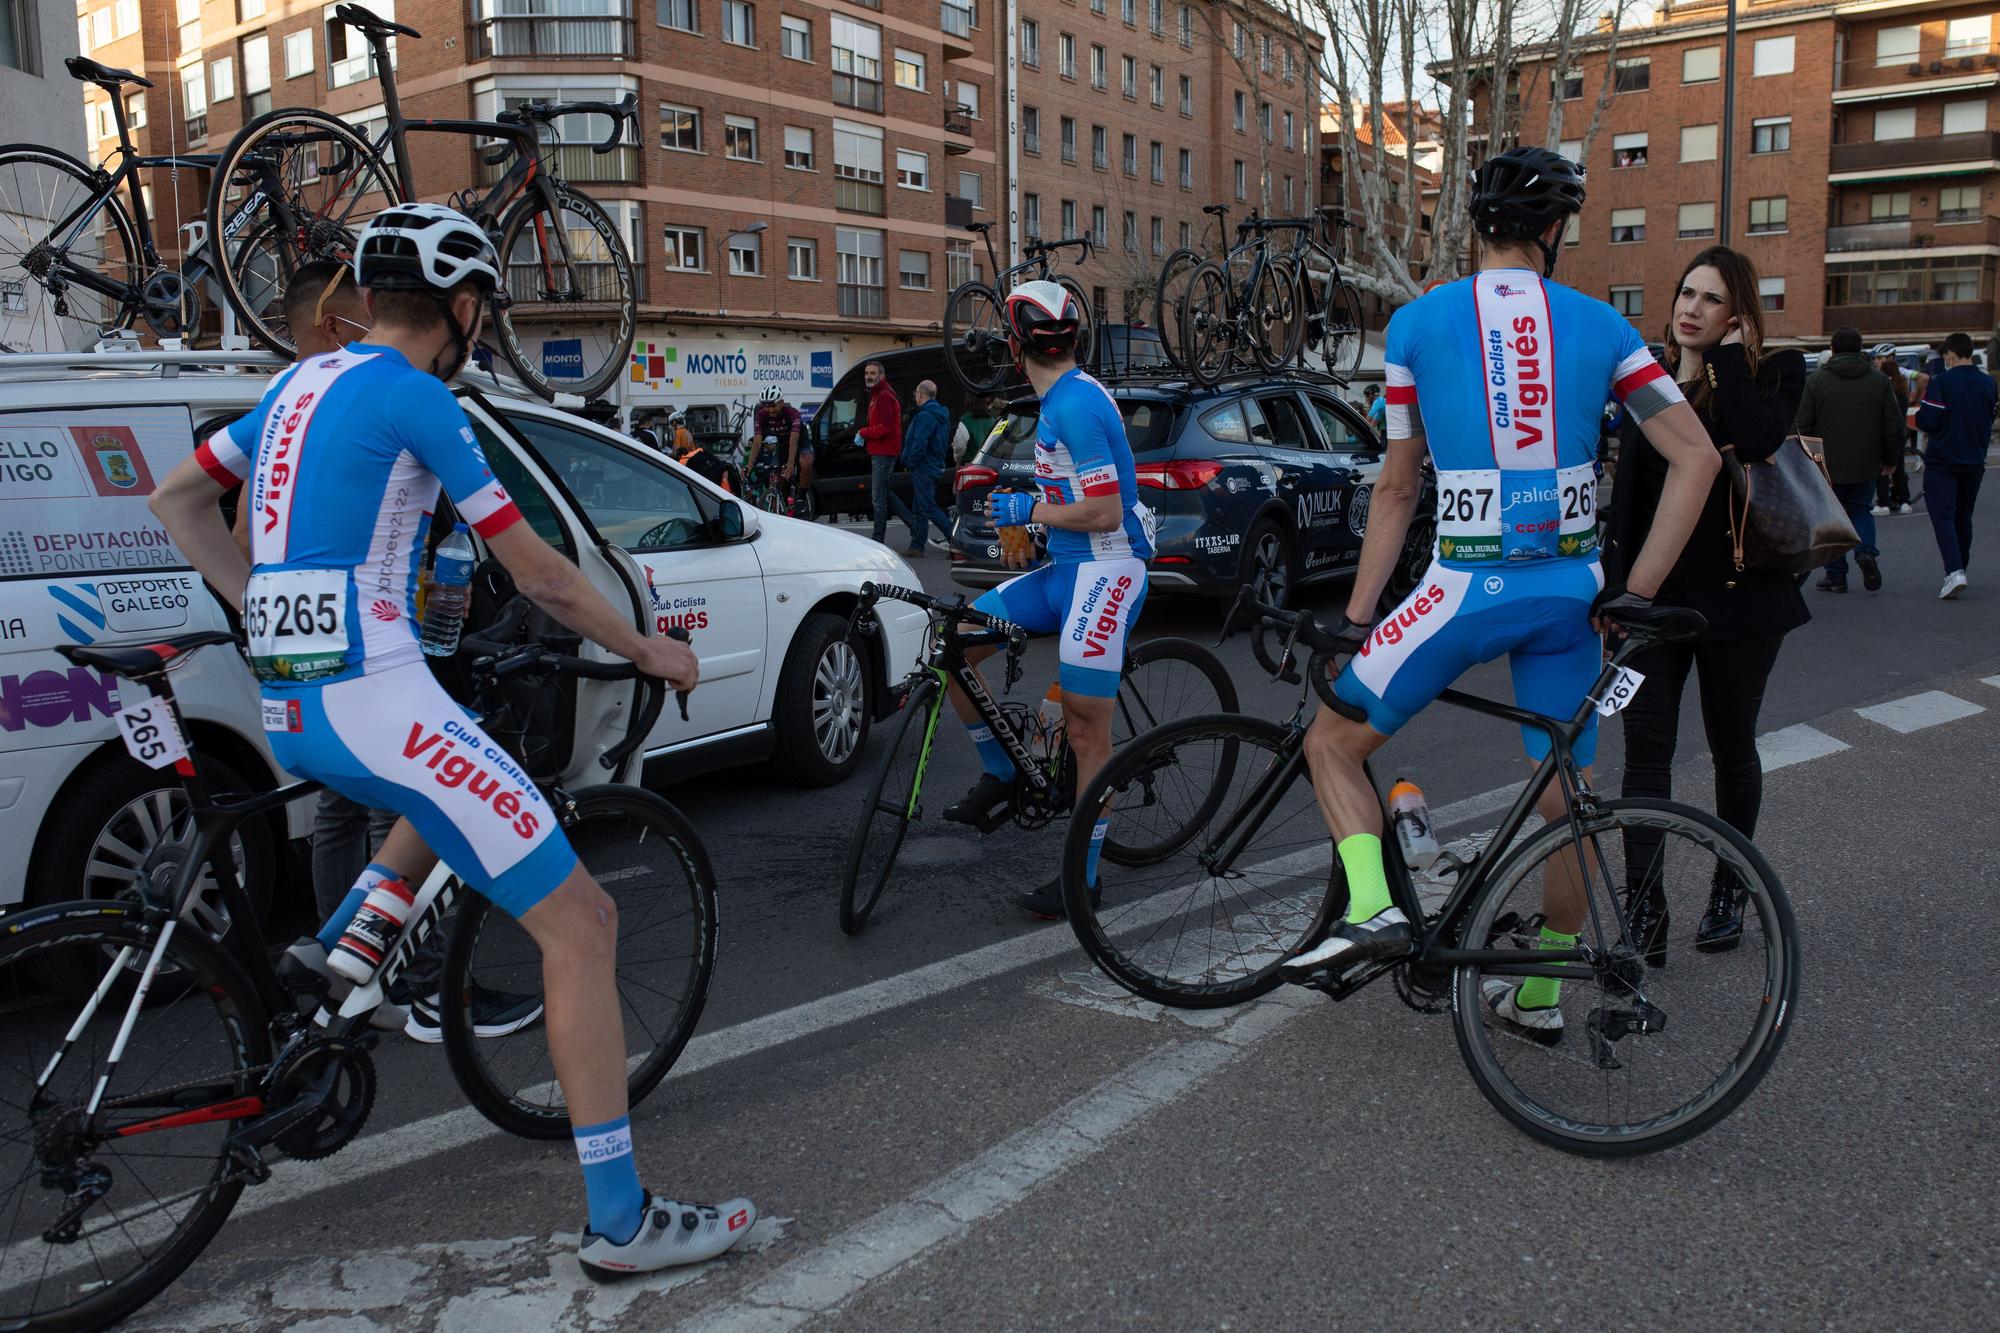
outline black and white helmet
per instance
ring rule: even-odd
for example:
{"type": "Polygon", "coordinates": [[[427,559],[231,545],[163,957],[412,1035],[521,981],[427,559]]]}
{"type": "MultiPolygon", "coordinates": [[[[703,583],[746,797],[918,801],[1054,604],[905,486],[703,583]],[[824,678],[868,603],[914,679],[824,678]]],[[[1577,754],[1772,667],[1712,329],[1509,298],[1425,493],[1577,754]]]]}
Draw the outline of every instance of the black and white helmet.
{"type": "Polygon", "coordinates": [[[1876,345],[1870,349],[1870,356],[1878,359],[1883,357],[1896,355],[1896,347],[1894,343],[1884,342],[1876,345]]]}
{"type": "Polygon", "coordinates": [[[781,401],[783,397],[782,391],[776,384],[765,387],[761,395],[761,402],[765,404],[772,404],[781,401]]]}
{"type": "Polygon", "coordinates": [[[443,205],[428,203],[397,204],[376,215],[363,230],[355,246],[354,264],[356,284],[364,288],[446,292],[469,278],[489,293],[501,284],[498,254],[482,229],[464,214],[443,205]]]}

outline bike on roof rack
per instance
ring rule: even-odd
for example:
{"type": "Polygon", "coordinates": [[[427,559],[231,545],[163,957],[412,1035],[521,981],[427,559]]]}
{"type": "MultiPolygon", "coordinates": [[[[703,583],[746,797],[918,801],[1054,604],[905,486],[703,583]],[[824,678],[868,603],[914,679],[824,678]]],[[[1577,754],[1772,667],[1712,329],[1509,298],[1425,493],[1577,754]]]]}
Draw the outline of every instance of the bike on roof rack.
{"type": "Polygon", "coordinates": [[[1094,247],[1090,236],[1069,237],[1053,241],[1032,240],[1023,246],[1025,260],[1001,272],[989,222],[976,222],[964,228],[983,237],[990,266],[1000,275],[994,286],[975,280],[959,284],[948,296],[942,323],[947,364],[960,384],[972,395],[987,395],[999,392],[1016,371],[1009,345],[1003,295],[1018,281],[1053,280],[1063,287],[1076,302],[1083,316],[1078,335],[1077,363],[1087,371],[1094,359],[1095,317],[1085,290],[1072,278],[1055,272],[1051,257],[1067,248],[1078,249],[1078,264],[1087,262],[1094,247]]]}

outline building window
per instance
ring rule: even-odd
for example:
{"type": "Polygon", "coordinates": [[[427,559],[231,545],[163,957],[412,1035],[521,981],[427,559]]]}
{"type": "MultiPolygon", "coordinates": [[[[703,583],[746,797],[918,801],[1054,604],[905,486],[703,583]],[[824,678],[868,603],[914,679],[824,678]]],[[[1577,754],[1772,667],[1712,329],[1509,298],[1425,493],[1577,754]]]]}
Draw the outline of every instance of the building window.
{"type": "Polygon", "coordinates": [[[1715,161],[1717,154],[1718,127],[1714,124],[1683,126],[1680,132],[1680,163],[1715,161]]]}
{"type": "Polygon", "coordinates": [[[1164,145],[1157,141],[1152,141],[1149,148],[1150,179],[1155,183],[1165,183],[1165,166],[1164,145]]]}
{"type": "Polygon", "coordinates": [[[880,128],[837,120],[833,124],[834,174],[836,181],[836,208],[882,216],[886,206],[884,186],[884,141],[880,128]]]}
{"type": "Polygon", "coordinates": [[[1238,202],[1247,199],[1247,175],[1245,162],[1238,160],[1233,163],[1233,183],[1234,197],[1238,202]]]}
{"type": "Polygon", "coordinates": [[[734,276],[762,276],[761,249],[761,233],[733,233],[728,239],[729,261],[729,273],[734,276]]]}
{"type": "Polygon", "coordinates": [[[1870,201],[1870,222],[1895,222],[1908,221],[1910,217],[1911,193],[1906,191],[1881,192],[1873,194],[1870,201]]]}
{"type": "Polygon", "coordinates": [[[1101,90],[1107,88],[1108,76],[1107,52],[1104,46],[1097,44],[1091,44],[1091,83],[1094,88],[1101,90]]]}
{"type": "Polygon", "coordinates": [[[1121,58],[1121,92],[1125,98],[1137,100],[1137,63],[1134,57],[1128,55],[1121,58]]]}
{"type": "MultiPolygon", "coordinates": [[[[1781,311],[1785,309],[1785,285],[1786,281],[1784,277],[1759,277],[1758,282],[1759,304],[1763,311],[1781,311]]],[[[1976,293],[1976,279],[1973,287],[1976,293]]]]}
{"type": "Polygon", "coordinates": [[[728,43],[749,47],[755,47],[755,30],[754,7],[743,0],[722,0],[722,39],[728,43]]]}
{"type": "Polygon", "coordinates": [[[758,159],[756,119],[733,115],[725,115],[725,156],[734,160],[754,161],[758,159]]]}
{"type": "MultiPolygon", "coordinates": [[[[377,77],[370,46],[343,23],[336,23],[336,5],[327,5],[322,11],[325,28],[324,40],[330,88],[339,88],[377,77]]],[[[394,0],[368,0],[366,7],[384,19],[396,19],[394,0]]],[[[396,65],[398,37],[390,36],[385,50],[392,67],[396,65]]],[[[199,4],[194,6],[194,17],[199,18],[199,4]]]]}
{"type": "Polygon", "coordinates": [[[1105,126],[1095,125],[1092,128],[1092,141],[1093,167],[1098,170],[1108,170],[1107,132],[1105,126]]]}
{"type": "Polygon", "coordinates": [[[1584,78],[1581,70],[1574,70],[1563,73],[1550,72],[1551,97],[1563,100],[1580,100],[1584,93],[1584,78]]]}
{"type": "Polygon", "coordinates": [[[973,260],[970,240],[947,240],[945,256],[946,262],[946,276],[950,287],[954,288],[981,278],[980,270],[973,260]]]}
{"type": "Polygon", "coordinates": [[[1902,107],[1876,111],[1874,117],[1874,138],[1878,141],[1900,140],[1914,138],[1916,131],[1914,107],[1902,107]]]}
{"type": "Polygon", "coordinates": [[[1184,190],[1192,190],[1194,182],[1193,157],[1191,150],[1184,148],[1179,151],[1178,159],[1179,175],[1179,186],[1184,190]]]}
{"type": "Polygon", "coordinates": [[[293,32],[285,36],[286,78],[296,78],[312,72],[314,65],[314,52],[310,28],[293,32]]]}
{"type": "Polygon", "coordinates": [[[1697,203],[1684,203],[1678,206],[1677,235],[1679,239],[1705,238],[1715,235],[1715,205],[1711,202],[1697,203]]]}
{"type": "Polygon", "coordinates": [[[255,36],[243,39],[240,46],[243,76],[244,109],[245,117],[260,115],[272,109],[269,36],[261,33],[255,36]]]}
{"type": "Polygon", "coordinates": [[[1040,68],[1039,23],[1033,20],[1021,20],[1020,27],[1021,61],[1023,65],[1033,68],[1040,68]]]}
{"type": "Polygon", "coordinates": [[[657,0],[656,18],[659,25],[690,32],[699,32],[699,19],[698,0],[657,0]]]}
{"type": "Polygon", "coordinates": [[[1611,163],[1614,169],[1641,167],[1647,166],[1649,148],[1649,132],[1615,134],[1612,143],[1613,158],[1611,163]]]}
{"type": "Polygon", "coordinates": [[[1645,211],[1642,207],[1611,210],[1611,244],[1620,244],[1642,242],[1645,238],[1645,211]]]}
{"type": "Polygon", "coordinates": [[[1564,246],[1574,246],[1580,243],[1581,235],[1581,215],[1577,213],[1571,213],[1568,217],[1562,242],[1564,246]]]}
{"type": "Polygon", "coordinates": [[[1980,272],[1977,268],[1952,268],[1932,271],[1929,300],[1936,301],[1968,302],[1979,300],[1980,272]]]}
{"type": "Polygon", "coordinates": [[[1781,233],[1787,231],[1788,198],[1784,196],[1763,198],[1754,198],[1749,201],[1749,233],[1754,234],[1781,233]]]}
{"type": "Polygon", "coordinates": [[[1178,224],[1178,246],[1185,248],[1191,248],[1192,242],[1192,226],[1188,221],[1183,221],[1178,224]]]}
{"type": "Polygon", "coordinates": [[[781,16],[781,54],[787,58],[807,62],[811,60],[812,33],[811,24],[807,19],[790,16],[781,16]]]}
{"type": "Polygon", "coordinates": [[[1150,221],[1150,236],[1151,252],[1154,257],[1162,257],[1165,252],[1165,240],[1164,219],[1158,216],[1153,216],[1150,221]]]}
{"type": "Polygon", "coordinates": [[[882,317],[887,309],[884,288],[884,236],[880,231],[841,227],[836,229],[838,312],[845,317],[882,317]]]}
{"type": "Polygon", "coordinates": [[[1760,77],[1791,74],[1794,70],[1795,50],[1795,37],[1791,35],[1756,40],[1753,49],[1753,77],[1760,77]]]}
{"type": "Polygon", "coordinates": [[[1038,239],[1042,236],[1041,221],[1041,197],[1035,193],[1028,193],[1023,195],[1023,229],[1026,236],[1031,239],[1038,239]]]}
{"type": "Polygon", "coordinates": [[[1914,62],[1918,59],[1921,29],[1917,24],[1879,29],[1876,35],[1876,66],[1881,67],[1914,62]]]}
{"type": "Polygon", "coordinates": [[[133,130],[144,128],[148,122],[147,104],[144,92],[135,92],[126,98],[126,116],[128,127],[133,130]]]}
{"type": "Polygon", "coordinates": [[[1123,248],[1129,253],[1137,253],[1139,249],[1139,232],[1137,214],[1128,210],[1123,212],[1123,248]]]}
{"type": "MultiPolygon", "coordinates": [[[[137,7],[136,0],[118,0],[117,8],[119,12],[119,36],[126,36],[137,29],[137,7]],[[129,3],[132,13],[132,22],[128,28],[125,23],[125,9],[129,3]]],[[[265,0],[237,0],[237,17],[239,22],[248,22],[264,16],[266,9],[265,0]]]]}
{"type": "Polygon", "coordinates": [[[1246,130],[1247,100],[1245,92],[1239,90],[1234,92],[1232,102],[1232,114],[1233,128],[1236,132],[1241,133],[1246,130]]]}
{"type": "Polygon", "coordinates": [[[1294,113],[1289,110],[1283,113],[1284,133],[1284,147],[1286,151],[1294,151],[1298,146],[1295,136],[1295,122],[1294,113]]]}
{"type": "Polygon", "coordinates": [[[1193,81],[1191,76],[1183,75],[1179,79],[1179,111],[1182,116],[1193,116],[1193,81]]]}
{"type": "Polygon", "coordinates": [[[701,114],[698,109],[662,103],[660,107],[660,135],[662,148],[676,151],[701,152],[701,114]]]}
{"type": "Polygon", "coordinates": [[[1579,165],[1583,163],[1582,140],[1563,140],[1558,143],[1557,151],[1559,155],[1570,161],[1579,165]]]}
{"type": "Polygon", "coordinates": [[[1138,151],[1136,135],[1124,134],[1121,143],[1121,166],[1124,174],[1129,177],[1136,177],[1138,173],[1138,151]]]}
{"type": "Polygon", "coordinates": [[[1945,103],[1942,113],[1942,132],[1946,134],[1967,133],[1982,131],[1987,127],[1987,102],[1983,99],[1945,103]]]}
{"type": "Polygon", "coordinates": [[[1069,238],[1077,236],[1077,205],[1075,201],[1064,199],[1060,203],[1061,238],[1069,238]]]}
{"type": "Polygon", "coordinates": [[[1121,20],[1125,25],[1136,27],[1136,0],[1121,0],[1121,20]]]}
{"type": "Polygon", "coordinates": [[[1030,154],[1040,155],[1040,133],[1039,109],[1032,106],[1024,106],[1022,110],[1022,119],[1021,123],[1023,151],[1030,154]]]}
{"type": "Polygon", "coordinates": [[[1091,238],[1094,244],[1101,248],[1105,245],[1107,236],[1106,223],[1107,210],[1103,205],[1097,205],[1092,207],[1092,215],[1091,238]]]}
{"type": "Polygon", "coordinates": [[[978,119],[980,114],[980,90],[978,85],[962,81],[955,85],[957,104],[962,112],[971,119],[978,119]]]}
{"type": "Polygon", "coordinates": [[[816,240],[790,237],[787,242],[787,275],[793,280],[816,281],[818,277],[816,240]]]}
{"type": "Polygon", "coordinates": [[[1246,30],[1240,22],[1232,22],[1232,51],[1235,58],[1240,61],[1245,58],[1247,50],[1246,39],[1246,30]]]}
{"type": "Polygon", "coordinates": [[[1695,84],[1717,81],[1720,76],[1720,46],[1690,48],[1683,52],[1683,67],[1682,78],[1683,84],[1695,84]]]}
{"type": "Polygon", "coordinates": [[[1077,142],[1076,123],[1073,118],[1065,116],[1060,118],[1060,138],[1061,160],[1066,163],[1074,163],[1077,158],[1077,142]]]}
{"type": "Polygon", "coordinates": [[[1949,19],[1946,26],[1945,56],[1950,57],[1983,54],[1990,48],[1991,28],[1991,15],[1949,19]]]}
{"type": "Polygon", "coordinates": [[[1789,151],[1791,132],[1791,117],[1757,119],[1753,121],[1752,145],[1751,150],[1753,154],[1784,152],[1789,151]]]}
{"type": "Polygon", "coordinates": [[[1091,12],[1096,15],[1103,16],[1106,11],[1106,0],[1091,0],[1091,12]]]}
{"type": "Polygon", "coordinates": [[[832,75],[832,100],[839,105],[877,112],[883,110],[883,89],[880,77],[881,30],[873,25],[857,22],[837,13],[830,16],[830,30],[832,75]]]}
{"type": "Polygon", "coordinates": [[[1616,64],[1614,90],[1618,93],[1626,93],[1644,91],[1650,88],[1650,57],[1620,59],[1616,64]]]}
{"type": "Polygon", "coordinates": [[[1274,71],[1275,49],[1275,44],[1273,35],[1267,32],[1261,35],[1261,47],[1260,70],[1264,73],[1270,73],[1274,71]]]}
{"type": "Polygon", "coordinates": [[[926,69],[924,55],[897,47],[894,53],[894,80],[897,86],[920,92],[926,90],[926,69]]]}
{"type": "Polygon", "coordinates": [[[930,254],[925,251],[899,250],[899,286],[906,290],[929,290],[931,285],[930,276],[930,254]]]}
{"type": "Polygon", "coordinates": [[[1294,179],[1289,175],[1284,178],[1284,192],[1285,210],[1288,215],[1293,213],[1295,201],[1294,179]]]}
{"type": "Polygon", "coordinates": [[[1182,4],[1180,29],[1182,46],[1191,48],[1194,44],[1194,10],[1182,4]]]}
{"type": "Polygon", "coordinates": [[[1976,186],[1961,186],[1940,188],[1938,220],[1941,224],[1977,220],[1981,201],[1981,188],[1976,186]]]}
{"type": "Polygon", "coordinates": [[[1260,135],[1265,143],[1272,143],[1274,136],[1273,113],[1271,105],[1267,102],[1260,102],[1258,106],[1258,122],[1260,135]]]}
{"type": "Polygon", "coordinates": [[[1073,80],[1076,78],[1076,49],[1075,38],[1071,33],[1059,33],[1059,73],[1062,78],[1073,80]]]}
{"type": "Polygon", "coordinates": [[[1164,71],[1160,66],[1154,65],[1149,67],[1149,93],[1151,105],[1156,108],[1164,108],[1164,71]]]}
{"type": "Polygon", "coordinates": [[[810,171],[815,169],[814,134],[810,127],[785,126],[784,131],[784,165],[789,169],[810,171]]]}
{"type": "Polygon", "coordinates": [[[967,200],[974,209],[983,209],[982,179],[978,172],[960,170],[958,178],[958,197],[967,200]]]}
{"type": "Polygon", "coordinates": [[[228,100],[234,96],[234,61],[232,57],[224,57],[210,63],[211,102],[219,102],[228,100]]]}
{"type": "Polygon", "coordinates": [[[1151,34],[1159,37],[1163,32],[1163,17],[1164,5],[1163,0],[1148,0],[1148,27],[1151,34]]]}
{"type": "Polygon", "coordinates": [[[1639,286],[1612,286],[1610,290],[1610,304],[1619,314],[1629,317],[1643,316],[1643,288],[1639,286]]]}
{"type": "Polygon", "coordinates": [[[207,118],[206,83],[203,67],[198,64],[183,70],[181,76],[186,135],[190,143],[206,140],[207,118]]]}
{"type": "Polygon", "coordinates": [[[705,269],[705,234],[703,228],[668,225],[663,229],[663,253],[666,267],[670,270],[700,271],[705,269]]]}

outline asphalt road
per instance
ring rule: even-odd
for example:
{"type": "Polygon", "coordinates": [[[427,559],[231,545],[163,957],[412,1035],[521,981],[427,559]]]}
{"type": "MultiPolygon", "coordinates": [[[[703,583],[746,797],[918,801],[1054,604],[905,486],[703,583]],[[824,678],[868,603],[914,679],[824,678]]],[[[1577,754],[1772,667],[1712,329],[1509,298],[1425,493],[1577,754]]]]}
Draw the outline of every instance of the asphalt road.
{"type": "MultiPolygon", "coordinates": [[[[863,785],[799,793],[746,770],[667,790],[708,840],[722,881],[722,955],[701,1036],[633,1122],[648,1184],[684,1198],[749,1192],[765,1218],[744,1249],[704,1268],[599,1288],[580,1280],[571,1255],[583,1208],[570,1147],[508,1140],[464,1108],[438,1050],[396,1040],[379,1053],[384,1089],[368,1134],[329,1162],[287,1166],[245,1200],[208,1254],[135,1328],[316,1333],[700,1328],[981,1329],[1533,1326],[1740,1328],[1993,1327],[2000,1312],[1994,958],[2000,850],[2000,586],[1940,604],[1930,530],[1921,515],[1883,520],[1884,591],[1811,596],[1815,619],[1785,645],[1759,729],[1774,736],[1761,844],[1791,892],[1804,940],[1804,988],[1789,1045],[1752,1099],[1707,1136],[1643,1160],[1587,1162],[1545,1148],[1502,1121],[1468,1077],[1446,1018],[1415,1014],[1379,985],[1340,1005],[1291,988],[1241,1010],[1183,1016],[1137,1005],[1093,973],[1064,929],[1025,921],[1005,897],[1049,876],[1060,831],[929,834],[910,850],[929,871],[855,940],[836,929],[837,872],[863,785]]],[[[1489,793],[1526,775],[1516,740],[1503,725],[1434,708],[1386,750],[1381,774],[1414,777],[1462,836],[1493,825],[1489,793]]],[[[1240,639],[1221,648],[1251,712],[1285,714],[1297,692],[1261,678],[1240,639]]],[[[1153,602],[1140,632],[1214,639],[1213,608],[1153,602]]],[[[970,747],[947,735],[929,789],[955,793],[976,771],[970,747]]],[[[1677,779],[1687,799],[1707,799],[1706,751],[1690,714],[1677,779]]],[[[1600,785],[1615,790],[1623,750],[1614,724],[1600,749],[1600,785]]],[[[1017,695],[1037,700],[1054,652],[1038,645],[1017,695]]],[[[1505,695],[1504,669],[1486,668],[1468,684],[1505,695]]],[[[922,571],[933,592],[949,587],[943,561],[922,571]]]]}

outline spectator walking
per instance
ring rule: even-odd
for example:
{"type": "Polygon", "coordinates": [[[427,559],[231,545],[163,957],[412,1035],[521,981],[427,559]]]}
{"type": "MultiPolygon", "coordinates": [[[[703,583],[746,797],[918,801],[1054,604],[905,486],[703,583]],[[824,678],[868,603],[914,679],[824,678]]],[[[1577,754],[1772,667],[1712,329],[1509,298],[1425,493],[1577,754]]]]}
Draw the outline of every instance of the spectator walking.
{"type": "MultiPolygon", "coordinates": [[[[1762,769],[1756,743],[1757,720],[1767,682],[1786,634],[1811,618],[1792,575],[1736,569],[1728,515],[1729,480],[1719,474],[1678,563],[1659,589],[1659,601],[1690,607],[1705,616],[1708,628],[1692,640],[1650,646],[1630,660],[1645,680],[1624,712],[1626,751],[1623,796],[1670,797],[1683,690],[1691,672],[1698,672],[1702,719],[1714,769],[1716,815],[1748,837],[1754,837],[1761,803],[1762,769]]],[[[1807,373],[1801,352],[1763,349],[1757,278],[1751,261],[1727,247],[1713,246],[1695,255],[1677,284],[1666,335],[1665,361],[1719,449],[1735,446],[1725,457],[1749,464],[1770,458],[1793,429],[1807,373]]],[[[1650,530],[1668,466],[1630,421],[1624,426],[1607,543],[1607,574],[1628,568],[1650,530]]],[[[1669,927],[1658,836],[1641,832],[1627,836],[1626,863],[1634,932],[1647,956],[1660,956],[1669,927]]],[[[1697,950],[1730,950],[1742,941],[1742,899],[1726,869],[1718,867],[1709,887],[1708,906],[1692,937],[1697,950]]]]}
{"type": "Polygon", "coordinates": [[[958,423],[952,439],[952,464],[956,466],[968,463],[987,438],[1000,411],[1000,400],[990,397],[974,397],[958,423]]]}
{"type": "Polygon", "coordinates": [[[936,501],[936,490],[941,481],[946,461],[951,423],[950,411],[936,398],[936,384],[924,379],[913,390],[916,407],[904,436],[901,461],[911,476],[914,523],[911,528],[912,542],[906,556],[923,557],[926,537],[941,548],[948,546],[951,521],[936,501]],[[933,536],[927,532],[933,523],[938,530],[933,536]]]}
{"type": "Polygon", "coordinates": [[[1940,599],[1955,599],[1967,585],[1972,514],[1983,475],[1996,411],[1996,387],[1993,378],[1972,364],[1973,343],[1965,333],[1954,333],[1944,341],[1943,372],[1930,378],[1918,414],[1918,426],[1926,432],[1924,498],[1946,573],[1938,595],[1940,599]]]}
{"type": "Polygon", "coordinates": [[[1905,372],[1897,358],[1892,344],[1883,343],[1870,350],[1877,368],[1889,379],[1897,394],[1904,421],[1904,442],[1891,473],[1877,479],[1876,502],[1870,513],[1877,518],[1897,513],[1910,514],[1910,480],[1904,452],[1915,437],[1914,417],[1919,397],[1915,392],[1916,376],[1905,372]]]}
{"type": "MultiPolygon", "coordinates": [[[[1873,592],[1882,586],[1873,509],[1877,480],[1891,475],[1901,457],[1904,428],[1902,408],[1893,385],[1863,354],[1861,334],[1851,326],[1833,332],[1830,358],[1806,380],[1796,420],[1797,432],[1823,439],[1828,479],[1860,538],[1855,557],[1866,589],[1873,592]]],[[[1847,592],[1847,561],[1843,553],[1829,562],[1816,588],[1837,593],[1847,592]]]]}
{"type": "Polygon", "coordinates": [[[903,449],[901,406],[880,362],[868,362],[864,367],[866,414],[856,436],[862,440],[870,460],[870,492],[873,520],[873,540],[885,543],[889,515],[891,511],[906,524],[912,536],[911,546],[922,552],[917,518],[892,489],[893,472],[903,449]]]}

